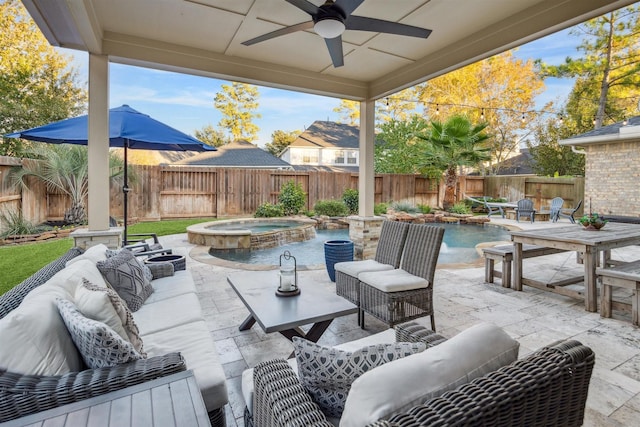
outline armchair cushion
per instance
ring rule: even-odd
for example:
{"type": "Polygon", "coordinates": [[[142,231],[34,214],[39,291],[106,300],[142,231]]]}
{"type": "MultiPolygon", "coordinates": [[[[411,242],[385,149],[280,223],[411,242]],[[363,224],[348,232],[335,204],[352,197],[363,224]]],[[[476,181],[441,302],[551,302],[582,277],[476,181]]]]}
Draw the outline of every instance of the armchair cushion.
{"type": "Polygon", "coordinates": [[[107,246],[103,244],[98,244],[88,248],[85,252],[78,256],[66,262],[66,266],[68,267],[73,264],[82,260],[87,260],[91,261],[95,266],[99,261],[103,261],[107,259],[106,251],[109,250],[107,246]]]}
{"type": "Polygon", "coordinates": [[[393,270],[394,266],[387,264],[380,263],[372,259],[366,259],[368,260],[352,261],[341,262],[335,264],[336,271],[340,271],[353,277],[358,277],[359,274],[365,272],[381,271],[388,270],[393,270]]]}
{"type": "Polygon", "coordinates": [[[519,344],[498,327],[488,324],[479,324],[460,333],[447,341],[418,354],[412,355],[381,366],[372,372],[365,373],[352,384],[345,406],[340,426],[345,427],[363,426],[388,417],[395,413],[405,411],[414,406],[429,400],[470,381],[511,363],[517,359],[519,344]]]}
{"type": "Polygon", "coordinates": [[[116,255],[103,261],[97,262],[97,267],[111,286],[127,304],[131,311],[137,311],[148,297],[153,293],[153,288],[145,276],[142,268],[132,253],[127,250],[123,250],[116,255]]]}
{"type": "Polygon", "coordinates": [[[300,381],[312,397],[313,401],[317,403],[326,415],[332,417],[341,417],[352,382],[366,372],[383,364],[424,350],[426,346],[421,343],[405,343],[383,344],[369,346],[350,352],[322,346],[301,338],[295,337],[293,339],[300,381]]]}
{"type": "Polygon", "coordinates": [[[132,344],[125,340],[104,323],[85,317],[71,301],[58,298],[56,302],[58,309],[69,332],[85,363],[92,369],[114,366],[142,359],[142,355],[136,351],[132,344]]]}
{"type": "Polygon", "coordinates": [[[358,277],[360,281],[365,283],[383,292],[397,292],[417,289],[421,289],[429,287],[429,281],[421,277],[409,273],[402,269],[394,269],[385,271],[361,273],[358,277]]]}

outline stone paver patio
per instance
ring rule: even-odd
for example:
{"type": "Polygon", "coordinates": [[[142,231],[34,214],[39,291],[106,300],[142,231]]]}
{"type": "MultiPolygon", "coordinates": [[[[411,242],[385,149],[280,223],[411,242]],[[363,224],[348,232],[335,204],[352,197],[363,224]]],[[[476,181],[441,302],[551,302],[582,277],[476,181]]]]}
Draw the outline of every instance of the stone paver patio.
{"type": "MultiPolygon", "coordinates": [[[[485,284],[483,263],[479,261],[466,266],[439,266],[435,278],[434,296],[437,331],[448,338],[478,322],[488,322],[498,325],[520,342],[521,356],[559,339],[574,338],[589,346],[595,351],[596,361],[587,403],[585,426],[625,426],[636,425],[640,419],[640,331],[631,324],[630,313],[614,312],[613,319],[602,319],[599,314],[584,311],[584,302],[525,286],[523,292],[502,288],[498,279],[496,284],[485,284]]],[[[227,376],[230,404],[227,408],[227,426],[244,426],[242,418],[245,404],[241,394],[241,374],[243,370],[265,360],[278,357],[286,359],[293,349],[291,343],[279,334],[266,334],[256,325],[249,331],[239,332],[238,327],[249,313],[226,281],[227,274],[240,268],[215,265],[214,257],[202,256],[201,249],[196,258],[207,262],[200,262],[189,256],[187,264],[195,279],[203,309],[227,376]]],[[[548,281],[581,274],[584,268],[576,263],[575,253],[562,253],[526,260],[524,266],[525,276],[548,281]]],[[[319,341],[322,345],[334,345],[384,330],[386,326],[370,317],[366,317],[367,330],[362,330],[357,326],[355,314],[335,320],[319,341]]],[[[164,237],[163,244],[178,253],[197,255],[198,249],[186,241],[186,234],[164,237]]],[[[613,250],[613,258],[628,261],[640,259],[640,246],[613,250]]],[[[330,283],[326,270],[300,271],[300,280],[311,279],[330,283]]],[[[521,228],[559,226],[569,226],[568,222],[557,223],[540,222],[516,224],[521,228]]],[[[514,226],[516,222],[491,218],[493,223],[514,226]]]]}

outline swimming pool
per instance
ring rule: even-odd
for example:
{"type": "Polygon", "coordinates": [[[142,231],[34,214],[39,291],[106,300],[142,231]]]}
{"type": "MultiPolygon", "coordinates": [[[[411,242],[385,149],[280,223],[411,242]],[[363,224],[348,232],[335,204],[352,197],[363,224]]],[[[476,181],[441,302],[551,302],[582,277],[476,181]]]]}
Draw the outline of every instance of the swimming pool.
{"type": "MultiPolygon", "coordinates": [[[[299,266],[314,266],[324,264],[324,242],[328,240],[349,240],[348,229],[339,230],[316,230],[316,237],[306,241],[286,244],[273,248],[257,250],[221,250],[213,249],[209,250],[209,254],[215,257],[234,262],[250,264],[277,265],[279,261],[279,256],[286,250],[290,251],[295,257],[299,266]]],[[[479,255],[475,248],[480,243],[496,241],[510,241],[510,235],[508,231],[500,227],[488,225],[432,224],[446,228],[437,264],[469,263],[478,259],[479,255]]]]}

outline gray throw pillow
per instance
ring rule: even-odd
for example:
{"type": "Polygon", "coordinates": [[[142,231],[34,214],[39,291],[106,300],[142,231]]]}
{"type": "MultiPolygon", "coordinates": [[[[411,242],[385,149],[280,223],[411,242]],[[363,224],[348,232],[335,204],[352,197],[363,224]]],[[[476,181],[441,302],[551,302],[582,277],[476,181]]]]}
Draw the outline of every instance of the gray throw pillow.
{"type": "Polygon", "coordinates": [[[72,302],[64,299],[57,298],[56,303],[60,314],[74,342],[87,366],[93,369],[105,367],[110,367],[144,358],[141,354],[136,351],[132,344],[123,339],[112,329],[104,323],[85,317],[72,302]]]}
{"type": "Polygon", "coordinates": [[[99,270],[107,282],[127,304],[131,311],[137,311],[148,297],[153,293],[153,289],[150,283],[145,276],[142,268],[130,250],[123,249],[116,255],[103,261],[99,261],[96,265],[99,270]]]}
{"type": "Polygon", "coordinates": [[[294,337],[293,340],[299,375],[301,382],[313,399],[327,416],[339,418],[342,414],[351,385],[357,378],[366,372],[385,363],[410,355],[424,351],[426,347],[424,343],[403,343],[383,344],[368,346],[352,352],[322,346],[301,338],[294,337]]]}
{"type": "MultiPolygon", "coordinates": [[[[149,282],[154,279],[154,276],[150,268],[145,264],[143,260],[142,260],[137,257],[135,257],[135,258],[142,268],[145,277],[149,282]]],[[[110,258],[115,256],[121,252],[123,250],[128,250],[126,249],[107,249],[105,253],[107,258],[110,258]]]]}

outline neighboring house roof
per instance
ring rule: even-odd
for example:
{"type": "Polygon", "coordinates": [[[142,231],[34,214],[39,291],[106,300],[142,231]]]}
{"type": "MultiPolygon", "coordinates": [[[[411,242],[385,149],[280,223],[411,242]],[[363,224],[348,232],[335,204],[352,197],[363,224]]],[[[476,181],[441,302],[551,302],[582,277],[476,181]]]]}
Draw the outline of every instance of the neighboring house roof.
{"type": "Polygon", "coordinates": [[[626,123],[620,122],[609,125],[559,141],[559,145],[581,145],[595,143],[615,142],[630,139],[640,139],[640,116],[636,116],[628,119],[626,123]]]}
{"type": "Polygon", "coordinates": [[[199,153],[198,155],[173,163],[175,165],[207,166],[222,167],[272,168],[285,168],[290,169],[291,165],[283,160],[274,156],[268,152],[249,142],[245,141],[237,141],[218,147],[216,151],[199,153]]]}
{"type": "Polygon", "coordinates": [[[316,121],[310,126],[291,143],[290,147],[340,148],[359,149],[359,127],[328,121],[316,121]]]}
{"type": "Polygon", "coordinates": [[[509,158],[499,163],[496,167],[497,175],[531,174],[535,173],[532,168],[533,157],[528,148],[520,148],[520,154],[509,158]]]}
{"type": "Polygon", "coordinates": [[[317,171],[340,172],[344,172],[359,173],[359,166],[348,166],[326,165],[292,165],[295,171],[317,171]]]}

